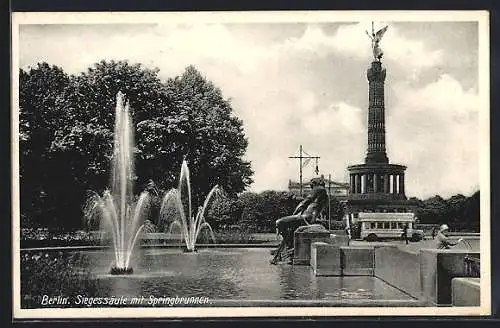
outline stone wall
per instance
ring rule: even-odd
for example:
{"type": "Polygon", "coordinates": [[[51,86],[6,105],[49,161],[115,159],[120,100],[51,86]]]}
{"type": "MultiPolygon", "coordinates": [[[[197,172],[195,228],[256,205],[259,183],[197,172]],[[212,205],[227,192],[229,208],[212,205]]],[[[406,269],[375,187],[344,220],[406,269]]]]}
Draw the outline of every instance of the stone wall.
{"type": "Polygon", "coordinates": [[[316,276],[338,276],[342,275],[342,271],[340,258],[341,256],[340,251],[340,247],[338,246],[323,242],[314,242],[311,246],[311,255],[310,264],[316,276]]]}
{"type": "Polygon", "coordinates": [[[363,247],[352,247],[344,246],[340,248],[340,261],[342,269],[342,275],[347,276],[351,275],[354,276],[373,276],[374,272],[374,247],[367,246],[363,247]]]}
{"type": "Polygon", "coordinates": [[[311,246],[311,251],[310,264],[316,276],[373,276],[374,272],[374,248],[369,246],[361,247],[357,247],[341,246],[334,244],[323,242],[313,242],[311,246]]]}
{"type": "Polygon", "coordinates": [[[422,295],[423,299],[432,305],[452,305],[452,279],[458,277],[467,277],[466,269],[464,260],[467,255],[473,255],[479,257],[479,252],[475,252],[466,250],[458,249],[443,250],[435,249],[422,249],[420,253],[421,269],[421,277],[422,295]]]}
{"type": "Polygon", "coordinates": [[[294,254],[293,265],[310,265],[311,246],[313,242],[322,242],[329,243],[331,238],[329,232],[294,232],[294,254]]]}
{"type": "Polygon", "coordinates": [[[374,253],[374,258],[375,264],[374,275],[378,278],[420,300],[421,294],[421,279],[420,275],[421,269],[420,256],[418,254],[407,252],[393,246],[391,247],[376,247],[374,253]]]}
{"type": "Polygon", "coordinates": [[[294,237],[294,256],[293,265],[310,265],[311,253],[312,249],[311,246],[314,242],[322,242],[327,243],[333,245],[339,246],[347,245],[348,241],[348,236],[344,235],[340,235],[332,234],[329,232],[295,232],[294,237]]]}
{"type": "Polygon", "coordinates": [[[452,278],[452,306],[480,306],[480,278],[452,278]]]}
{"type": "Polygon", "coordinates": [[[335,238],[331,238],[328,242],[313,242],[310,251],[310,264],[316,276],[353,276],[372,275],[430,306],[443,305],[472,306],[479,306],[479,278],[472,278],[468,272],[465,260],[466,256],[471,256],[479,258],[479,252],[461,249],[440,250],[436,249],[423,249],[418,253],[406,251],[394,245],[390,246],[377,245],[371,246],[344,246],[334,243],[335,238]]]}

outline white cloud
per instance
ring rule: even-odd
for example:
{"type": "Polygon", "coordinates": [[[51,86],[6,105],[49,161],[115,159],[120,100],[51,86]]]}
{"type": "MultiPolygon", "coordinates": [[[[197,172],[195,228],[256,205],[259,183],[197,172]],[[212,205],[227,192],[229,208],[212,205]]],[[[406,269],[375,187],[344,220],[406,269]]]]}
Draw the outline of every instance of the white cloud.
{"type": "Polygon", "coordinates": [[[237,65],[238,69],[244,72],[255,67],[261,60],[269,57],[269,53],[263,48],[249,44],[244,44],[244,40],[235,39],[225,26],[218,24],[196,24],[189,27],[180,28],[172,25],[159,25],[152,28],[140,28],[134,33],[114,33],[99,35],[93,32],[69,34],[61,33],[55,33],[47,39],[40,38],[38,34],[24,33],[21,48],[21,54],[25,59],[25,64],[41,61],[53,62],[62,67],[68,72],[77,73],[84,70],[92,64],[102,59],[108,59],[138,61],[147,65],[160,67],[163,73],[169,74],[191,64],[200,64],[210,60],[231,65],[237,65]],[[69,51],[60,51],[65,48],[69,51]]]}
{"type": "Polygon", "coordinates": [[[421,111],[421,110],[444,111],[456,115],[467,116],[471,113],[477,113],[479,110],[478,94],[473,90],[464,90],[459,82],[451,76],[447,74],[442,74],[437,81],[430,83],[422,88],[414,90],[405,82],[394,85],[394,92],[400,99],[404,99],[406,103],[410,104],[409,109],[421,111]]]}
{"type": "Polygon", "coordinates": [[[316,136],[327,135],[333,131],[338,134],[340,133],[348,135],[352,133],[356,133],[365,130],[362,121],[362,117],[363,111],[358,108],[342,102],[338,102],[330,105],[325,110],[319,111],[306,117],[304,121],[304,125],[310,133],[316,136]]]}
{"type": "Polygon", "coordinates": [[[478,111],[479,98],[475,92],[463,90],[460,84],[449,75],[443,75],[438,80],[423,87],[415,89],[404,83],[394,86],[396,99],[390,114],[387,118],[388,144],[393,160],[405,163],[408,167],[408,190],[419,196],[427,196],[440,193],[444,196],[450,196],[458,192],[469,194],[475,191],[478,187],[479,176],[478,111]]]}
{"type": "MultiPolygon", "coordinates": [[[[331,35],[327,35],[320,25],[309,25],[304,33],[301,37],[290,40],[285,44],[284,48],[296,51],[309,52],[314,52],[320,56],[324,56],[329,53],[339,53],[348,57],[366,60],[372,58],[371,47],[371,42],[365,31],[371,31],[370,25],[366,23],[358,23],[340,26],[335,33],[331,35]]],[[[441,50],[428,49],[422,40],[409,39],[402,35],[397,28],[388,23],[389,27],[380,44],[384,52],[384,60],[398,65],[405,70],[411,70],[413,74],[424,68],[433,67],[442,63],[443,58],[443,54],[441,50]]],[[[380,24],[381,27],[386,24],[380,24]]]]}

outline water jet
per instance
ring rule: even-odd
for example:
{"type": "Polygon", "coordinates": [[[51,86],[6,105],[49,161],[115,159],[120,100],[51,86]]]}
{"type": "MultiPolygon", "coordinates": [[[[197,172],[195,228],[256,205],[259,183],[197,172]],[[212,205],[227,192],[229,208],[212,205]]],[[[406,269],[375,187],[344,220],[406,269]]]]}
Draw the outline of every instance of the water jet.
{"type": "Polygon", "coordinates": [[[178,212],[175,218],[171,220],[167,230],[171,233],[176,229],[180,230],[182,239],[184,239],[185,248],[182,250],[185,252],[195,252],[197,239],[204,228],[209,231],[212,240],[215,244],[215,236],[209,223],[205,219],[206,211],[210,202],[214,195],[219,189],[217,185],[212,188],[206,197],[202,206],[198,207],[197,214],[193,216],[192,209],[191,184],[190,179],[190,172],[186,160],[184,159],[181,166],[181,170],[178,187],[167,192],[163,199],[160,211],[160,220],[168,221],[171,209],[176,209],[178,212]]]}
{"type": "MultiPolygon", "coordinates": [[[[116,99],[115,119],[111,183],[110,189],[105,190],[102,196],[94,192],[87,203],[85,209],[85,215],[87,222],[98,221],[100,225],[101,231],[107,231],[111,237],[114,259],[110,273],[114,275],[125,274],[131,274],[133,270],[130,264],[132,253],[144,226],[144,220],[150,205],[150,197],[147,191],[142,192],[136,200],[133,193],[134,165],[133,153],[134,145],[134,133],[131,120],[129,102],[124,102],[125,94],[118,92],[116,99]]],[[[101,234],[101,238],[105,238],[106,234],[101,234]]]]}

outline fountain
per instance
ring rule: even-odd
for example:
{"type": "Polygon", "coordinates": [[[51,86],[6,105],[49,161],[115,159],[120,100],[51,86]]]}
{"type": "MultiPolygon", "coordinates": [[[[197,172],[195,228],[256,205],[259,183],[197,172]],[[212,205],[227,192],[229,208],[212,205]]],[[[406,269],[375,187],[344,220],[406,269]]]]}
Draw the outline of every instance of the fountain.
{"type": "Polygon", "coordinates": [[[111,236],[114,255],[114,264],[111,269],[110,274],[130,274],[134,271],[130,265],[131,256],[138,238],[144,226],[145,213],[149,208],[149,194],[143,191],[135,202],[134,199],[133,188],[134,168],[133,151],[134,141],[128,101],[124,104],[124,93],[118,92],[116,99],[116,109],[112,165],[111,189],[105,190],[102,196],[94,193],[87,203],[85,210],[85,216],[88,223],[98,220],[102,231],[107,231],[111,236]]]}
{"type": "Polygon", "coordinates": [[[160,220],[168,222],[171,209],[177,209],[179,213],[170,222],[168,229],[170,234],[176,229],[180,230],[181,236],[184,240],[187,252],[196,252],[195,246],[199,235],[203,229],[207,229],[210,233],[211,238],[215,243],[215,236],[209,223],[205,219],[206,210],[211,199],[218,189],[218,186],[214,186],[210,191],[205,199],[203,206],[199,207],[195,217],[192,214],[192,209],[191,190],[189,169],[185,158],[182,163],[178,187],[177,189],[172,189],[164,196],[160,211],[160,220]]]}

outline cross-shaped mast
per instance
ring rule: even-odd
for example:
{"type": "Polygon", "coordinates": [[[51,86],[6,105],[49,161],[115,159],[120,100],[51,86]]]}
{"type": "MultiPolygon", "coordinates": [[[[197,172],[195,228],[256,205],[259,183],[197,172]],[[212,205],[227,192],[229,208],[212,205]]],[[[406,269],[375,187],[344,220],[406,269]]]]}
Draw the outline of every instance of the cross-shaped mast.
{"type": "Polygon", "coordinates": [[[319,172],[318,161],[320,157],[318,156],[311,156],[304,152],[302,146],[303,145],[300,145],[299,152],[299,156],[289,156],[289,158],[295,159],[299,159],[299,177],[300,195],[302,198],[303,194],[303,188],[302,177],[303,177],[302,173],[304,164],[303,163],[303,159],[315,159],[316,161],[316,174],[320,173],[319,172]],[[303,156],[303,153],[307,154],[305,155],[307,156],[303,156]]]}

